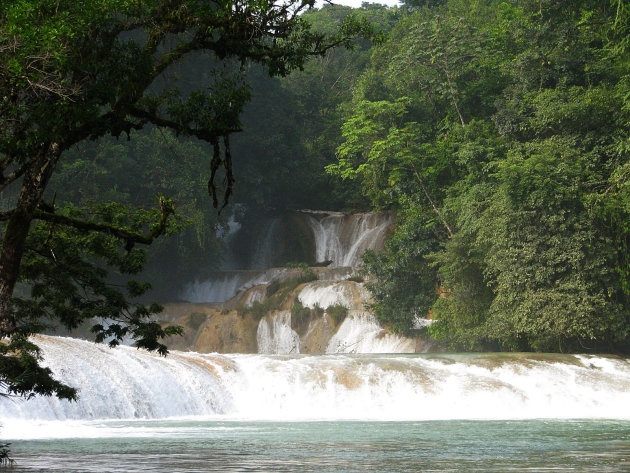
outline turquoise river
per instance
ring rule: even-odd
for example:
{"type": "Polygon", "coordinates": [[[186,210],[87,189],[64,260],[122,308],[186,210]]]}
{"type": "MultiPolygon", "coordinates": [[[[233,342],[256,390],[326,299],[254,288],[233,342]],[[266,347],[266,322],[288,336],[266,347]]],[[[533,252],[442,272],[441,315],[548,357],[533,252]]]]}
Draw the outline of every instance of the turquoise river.
{"type": "Polygon", "coordinates": [[[175,353],[163,358],[125,347],[114,349],[68,338],[38,337],[47,364],[60,379],[80,388],[80,401],[73,403],[45,398],[0,400],[0,435],[11,444],[15,472],[535,472],[630,472],[630,360],[613,356],[508,354],[354,355],[288,356],[175,353]]]}

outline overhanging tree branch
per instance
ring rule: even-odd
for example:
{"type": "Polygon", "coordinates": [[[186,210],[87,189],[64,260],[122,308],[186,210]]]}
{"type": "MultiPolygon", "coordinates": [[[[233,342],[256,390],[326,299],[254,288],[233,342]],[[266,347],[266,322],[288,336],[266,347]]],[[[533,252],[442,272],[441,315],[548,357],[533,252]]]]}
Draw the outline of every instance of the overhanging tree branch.
{"type": "MultiPolygon", "coordinates": [[[[126,249],[131,250],[136,243],[150,245],[158,237],[165,233],[167,227],[168,219],[174,214],[175,210],[171,201],[162,197],[159,204],[160,206],[160,218],[157,224],[147,233],[143,234],[121,227],[105,223],[92,222],[54,213],[49,205],[41,205],[34,213],[34,219],[50,222],[56,224],[72,227],[87,232],[97,232],[111,235],[126,241],[127,244],[126,249]]],[[[0,221],[5,221],[9,219],[14,211],[0,212],[0,221]]]]}
{"type": "Polygon", "coordinates": [[[0,191],[4,190],[5,188],[23,175],[27,168],[27,164],[24,164],[10,173],[6,178],[4,175],[0,174],[0,191]]]}
{"type": "Polygon", "coordinates": [[[173,130],[178,134],[189,136],[193,136],[202,140],[212,143],[216,138],[233,133],[243,131],[239,128],[212,129],[203,129],[191,128],[172,120],[158,116],[153,112],[131,105],[128,109],[129,114],[134,117],[153,124],[157,126],[169,128],[173,130]]]}
{"type": "Polygon", "coordinates": [[[85,231],[105,233],[116,237],[126,241],[126,250],[130,251],[136,243],[148,245],[152,244],[154,239],[165,233],[167,225],[168,218],[174,214],[174,207],[171,201],[164,199],[160,199],[160,219],[156,226],[146,234],[142,234],[120,227],[109,224],[85,221],[62,215],[39,210],[35,210],[34,218],[41,220],[72,227],[85,231]]]}

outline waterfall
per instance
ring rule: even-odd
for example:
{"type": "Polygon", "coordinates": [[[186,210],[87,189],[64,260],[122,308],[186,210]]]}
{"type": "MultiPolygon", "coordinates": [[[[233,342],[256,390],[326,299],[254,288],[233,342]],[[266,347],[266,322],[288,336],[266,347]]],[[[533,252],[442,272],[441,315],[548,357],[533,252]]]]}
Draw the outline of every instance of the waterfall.
{"type": "MultiPolygon", "coordinates": [[[[305,211],[292,214],[308,234],[310,228],[314,236],[315,254],[303,256],[317,262],[332,261],[331,268],[325,268],[331,275],[334,268],[360,266],[362,254],[368,249],[379,250],[383,247],[387,230],[393,221],[391,215],[386,213],[347,214],[332,212],[305,211]]],[[[181,300],[196,303],[215,302],[220,303],[225,302],[235,296],[238,292],[258,284],[264,284],[283,276],[277,273],[281,270],[271,268],[272,264],[283,252],[286,239],[281,238],[281,232],[287,230],[287,223],[278,217],[269,220],[262,225],[256,239],[251,243],[255,249],[245,270],[233,270],[217,272],[202,280],[196,280],[186,283],[178,295],[181,300]]],[[[231,256],[229,268],[235,265],[235,257],[231,256]]],[[[236,222],[232,222],[232,233],[238,229],[236,222]]],[[[229,233],[230,238],[235,236],[229,233]]]]}
{"type": "Polygon", "coordinates": [[[274,244],[277,236],[278,229],[280,226],[280,218],[274,218],[267,223],[261,238],[256,243],[256,248],[248,269],[266,269],[272,267],[273,256],[276,249],[274,244]]]}
{"type": "Polygon", "coordinates": [[[247,290],[241,299],[240,297],[239,303],[246,307],[252,307],[254,303],[263,303],[266,297],[267,287],[266,285],[257,285],[247,290]]]}
{"type": "Polygon", "coordinates": [[[386,213],[345,214],[334,212],[326,212],[304,211],[308,214],[311,227],[315,237],[316,251],[316,261],[332,261],[333,266],[357,266],[362,264],[360,257],[368,249],[379,249],[383,247],[387,229],[392,223],[391,215],[386,213]]]}
{"type": "Polygon", "coordinates": [[[41,346],[45,362],[59,379],[79,388],[80,400],[76,403],[41,397],[27,400],[0,398],[0,418],[6,435],[13,439],[11,428],[23,429],[28,419],[49,420],[123,418],[161,418],[177,416],[199,416],[221,420],[339,420],[521,419],[530,418],[630,418],[630,361],[622,358],[590,355],[486,354],[274,356],[262,355],[203,355],[192,353],[174,353],[164,358],[128,347],[114,349],[79,340],[42,336],[35,340],[41,346]]]}
{"type": "Polygon", "coordinates": [[[257,335],[258,353],[265,354],[300,354],[300,340],[299,336],[291,327],[291,312],[282,312],[261,319],[258,326],[257,335]]]}
{"type": "Polygon", "coordinates": [[[183,301],[195,303],[212,302],[225,302],[233,297],[240,292],[251,288],[258,285],[267,284],[275,279],[281,280],[294,276],[300,271],[283,268],[271,268],[267,270],[250,270],[228,271],[217,272],[209,279],[202,281],[196,280],[190,283],[186,284],[180,294],[180,297],[183,301]]]}
{"type": "Polygon", "coordinates": [[[358,311],[349,315],[344,321],[335,334],[330,340],[325,353],[413,353],[415,350],[415,341],[398,335],[387,333],[377,321],[373,315],[367,312],[360,312],[358,311]]]}
{"type": "Polygon", "coordinates": [[[230,299],[240,291],[256,285],[268,282],[266,275],[264,271],[226,271],[217,273],[212,278],[202,281],[196,280],[185,285],[180,293],[180,297],[183,301],[195,303],[210,302],[224,302],[230,299]]]}
{"type": "Polygon", "coordinates": [[[61,381],[79,389],[79,402],[75,403],[40,396],[26,402],[7,398],[0,402],[0,418],[35,418],[49,420],[118,418],[158,418],[193,415],[207,415],[225,412],[230,397],[210,370],[198,358],[179,355],[164,357],[127,347],[112,349],[105,345],[70,338],[39,336],[33,340],[42,348],[45,363],[61,381]],[[200,392],[206,392],[206,396],[199,396],[200,392]]]}
{"type": "Polygon", "coordinates": [[[411,339],[397,335],[387,333],[372,314],[365,311],[365,302],[369,301],[369,294],[363,285],[348,281],[331,282],[327,281],[316,281],[308,284],[300,291],[298,298],[305,307],[313,308],[317,305],[325,309],[333,305],[342,305],[349,310],[347,316],[330,340],[326,349],[326,353],[413,353],[415,349],[415,341],[411,339]]]}
{"type": "Polygon", "coordinates": [[[313,308],[317,305],[324,309],[333,305],[342,305],[349,309],[363,309],[363,301],[368,300],[369,296],[368,292],[363,287],[356,283],[348,281],[340,281],[336,282],[324,281],[316,281],[308,284],[300,291],[298,298],[305,307],[313,308]]]}

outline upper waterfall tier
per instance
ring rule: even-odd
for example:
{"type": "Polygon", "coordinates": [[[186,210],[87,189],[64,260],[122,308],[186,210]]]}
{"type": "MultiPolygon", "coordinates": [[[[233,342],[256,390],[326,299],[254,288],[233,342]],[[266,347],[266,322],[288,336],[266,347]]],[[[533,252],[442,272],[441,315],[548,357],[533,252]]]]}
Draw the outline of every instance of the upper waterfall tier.
{"type": "Polygon", "coordinates": [[[257,270],[286,265],[289,262],[305,262],[309,264],[328,262],[330,266],[336,267],[361,265],[361,256],[366,249],[382,250],[387,232],[392,223],[392,215],[386,212],[346,214],[338,212],[328,212],[305,210],[272,217],[252,217],[244,222],[239,231],[229,239],[230,256],[223,269],[238,269],[257,270]]]}
{"type": "Polygon", "coordinates": [[[305,210],[271,218],[261,218],[243,225],[239,230],[230,234],[228,260],[225,265],[226,270],[207,274],[184,284],[179,293],[180,300],[194,303],[225,302],[240,292],[253,286],[290,277],[291,271],[281,267],[293,262],[307,263],[311,265],[322,264],[327,268],[318,268],[318,279],[345,279],[352,275],[341,268],[362,266],[361,255],[367,250],[381,250],[393,221],[392,215],[386,212],[348,214],[305,210]]]}
{"type": "Polygon", "coordinates": [[[315,237],[315,258],[317,262],[331,261],[333,266],[358,266],[362,264],[361,255],[367,250],[377,250],[383,248],[387,231],[393,221],[389,213],[371,213],[349,214],[325,212],[304,211],[309,217],[308,221],[315,237]]]}
{"type": "Polygon", "coordinates": [[[368,355],[281,356],[174,353],[165,358],[128,347],[113,348],[73,339],[41,336],[37,338],[46,364],[60,380],[79,388],[79,402],[73,403],[52,398],[37,397],[28,401],[5,398],[0,399],[0,418],[4,433],[19,439],[11,430],[20,429],[27,419],[52,420],[118,418],[156,418],[194,416],[226,420],[341,420],[523,419],[529,418],[630,418],[627,407],[630,403],[630,362],[624,358],[588,355],[494,354],[368,355]]]}

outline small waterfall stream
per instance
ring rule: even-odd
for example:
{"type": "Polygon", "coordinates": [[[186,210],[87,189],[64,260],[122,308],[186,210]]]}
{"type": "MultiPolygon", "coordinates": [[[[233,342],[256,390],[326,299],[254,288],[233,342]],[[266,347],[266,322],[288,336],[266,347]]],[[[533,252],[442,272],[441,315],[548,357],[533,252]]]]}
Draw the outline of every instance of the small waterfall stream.
{"type": "Polygon", "coordinates": [[[291,312],[282,312],[269,317],[263,317],[258,326],[257,335],[258,353],[263,354],[300,354],[300,337],[291,327],[291,312]]]}

